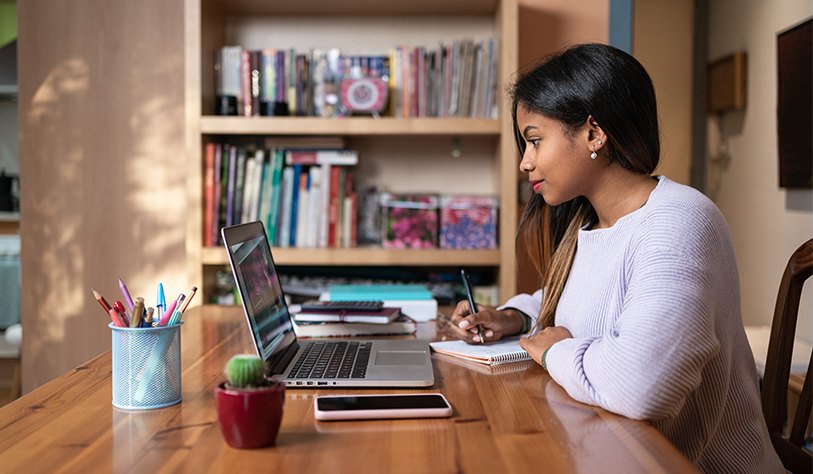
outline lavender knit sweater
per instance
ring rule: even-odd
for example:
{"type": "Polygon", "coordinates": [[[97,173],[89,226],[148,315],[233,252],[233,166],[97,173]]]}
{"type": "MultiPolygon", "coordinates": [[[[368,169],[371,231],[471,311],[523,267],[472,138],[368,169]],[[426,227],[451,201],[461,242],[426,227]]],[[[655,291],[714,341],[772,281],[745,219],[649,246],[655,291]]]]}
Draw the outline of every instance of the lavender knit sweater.
{"type": "MultiPolygon", "coordinates": [[[[574,399],[635,419],[648,420],[703,472],[785,472],[769,440],[761,408],[755,362],[742,325],[738,273],[731,238],[724,218],[712,202],[693,189],[659,176],[659,183],[644,207],[618,220],[612,228],[579,231],[577,254],[557,309],[556,324],[567,328],[574,337],[558,342],[547,352],[546,363],[550,374],[574,399]]],[[[524,294],[513,297],[499,309],[512,307],[536,318],[541,307],[542,289],[533,295],[524,294]]]]}

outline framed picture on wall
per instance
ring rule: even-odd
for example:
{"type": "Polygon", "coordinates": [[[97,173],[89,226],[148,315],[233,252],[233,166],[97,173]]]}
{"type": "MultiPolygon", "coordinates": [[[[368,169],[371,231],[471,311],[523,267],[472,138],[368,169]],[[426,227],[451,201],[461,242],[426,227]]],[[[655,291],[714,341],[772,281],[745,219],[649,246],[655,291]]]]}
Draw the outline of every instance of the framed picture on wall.
{"type": "Polygon", "coordinates": [[[777,110],[779,177],[779,186],[790,188],[813,188],[813,111],[813,94],[811,86],[813,82],[813,18],[778,34],[777,39],[778,95],[777,110]]]}

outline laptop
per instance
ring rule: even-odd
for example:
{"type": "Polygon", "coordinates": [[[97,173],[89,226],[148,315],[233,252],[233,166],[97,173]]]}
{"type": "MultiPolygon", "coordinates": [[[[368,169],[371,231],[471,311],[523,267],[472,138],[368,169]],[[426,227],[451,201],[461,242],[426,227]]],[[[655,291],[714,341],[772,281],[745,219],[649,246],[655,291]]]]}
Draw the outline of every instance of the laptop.
{"type": "Polygon", "coordinates": [[[265,362],[267,378],[273,378],[292,388],[351,387],[426,387],[434,384],[434,376],[428,342],[417,340],[369,340],[326,338],[298,340],[273,260],[263,224],[259,221],[222,228],[221,232],[256,351],[265,362]]]}

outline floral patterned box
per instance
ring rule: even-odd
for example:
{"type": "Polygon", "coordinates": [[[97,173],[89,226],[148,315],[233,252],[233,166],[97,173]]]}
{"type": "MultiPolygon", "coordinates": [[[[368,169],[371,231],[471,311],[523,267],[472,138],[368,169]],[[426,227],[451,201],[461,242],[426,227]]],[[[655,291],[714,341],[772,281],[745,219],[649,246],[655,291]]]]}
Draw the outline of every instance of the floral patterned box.
{"type": "Polygon", "coordinates": [[[386,248],[437,248],[438,230],[438,197],[434,195],[400,194],[384,193],[379,194],[382,217],[382,245],[386,248]]]}
{"type": "Polygon", "coordinates": [[[499,205],[498,197],[492,196],[459,196],[445,195],[440,197],[440,247],[446,249],[497,249],[497,213],[499,205]]]}

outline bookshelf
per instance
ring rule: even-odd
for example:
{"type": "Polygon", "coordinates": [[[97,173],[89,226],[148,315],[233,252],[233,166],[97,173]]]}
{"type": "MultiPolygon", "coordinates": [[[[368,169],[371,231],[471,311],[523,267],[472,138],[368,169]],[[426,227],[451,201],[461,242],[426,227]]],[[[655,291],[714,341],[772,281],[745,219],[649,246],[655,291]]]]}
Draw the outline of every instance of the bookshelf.
{"type": "Polygon", "coordinates": [[[305,51],[311,47],[337,46],[345,50],[361,50],[371,44],[382,50],[401,44],[435,46],[438,42],[471,37],[497,36],[500,45],[499,84],[505,84],[518,65],[518,0],[414,0],[410,2],[381,2],[377,0],[347,0],[339,3],[322,0],[236,0],[185,0],[185,143],[187,186],[186,252],[188,283],[202,289],[203,295],[197,302],[207,301],[212,279],[211,269],[228,264],[224,248],[202,246],[203,210],[203,151],[206,143],[223,137],[252,136],[342,136],[351,148],[359,150],[359,175],[398,192],[424,192],[466,194],[494,194],[500,196],[498,250],[397,250],[363,246],[355,248],[273,248],[276,265],[319,266],[430,266],[490,268],[496,270],[501,302],[516,293],[516,264],[513,242],[517,224],[517,163],[510,120],[503,96],[499,119],[355,117],[334,120],[315,117],[243,117],[214,115],[214,54],[221,46],[238,44],[247,48],[292,47],[305,51]],[[449,150],[453,143],[460,143],[462,157],[452,158],[449,150]],[[409,153],[419,157],[407,167],[404,162],[409,153]]]}

